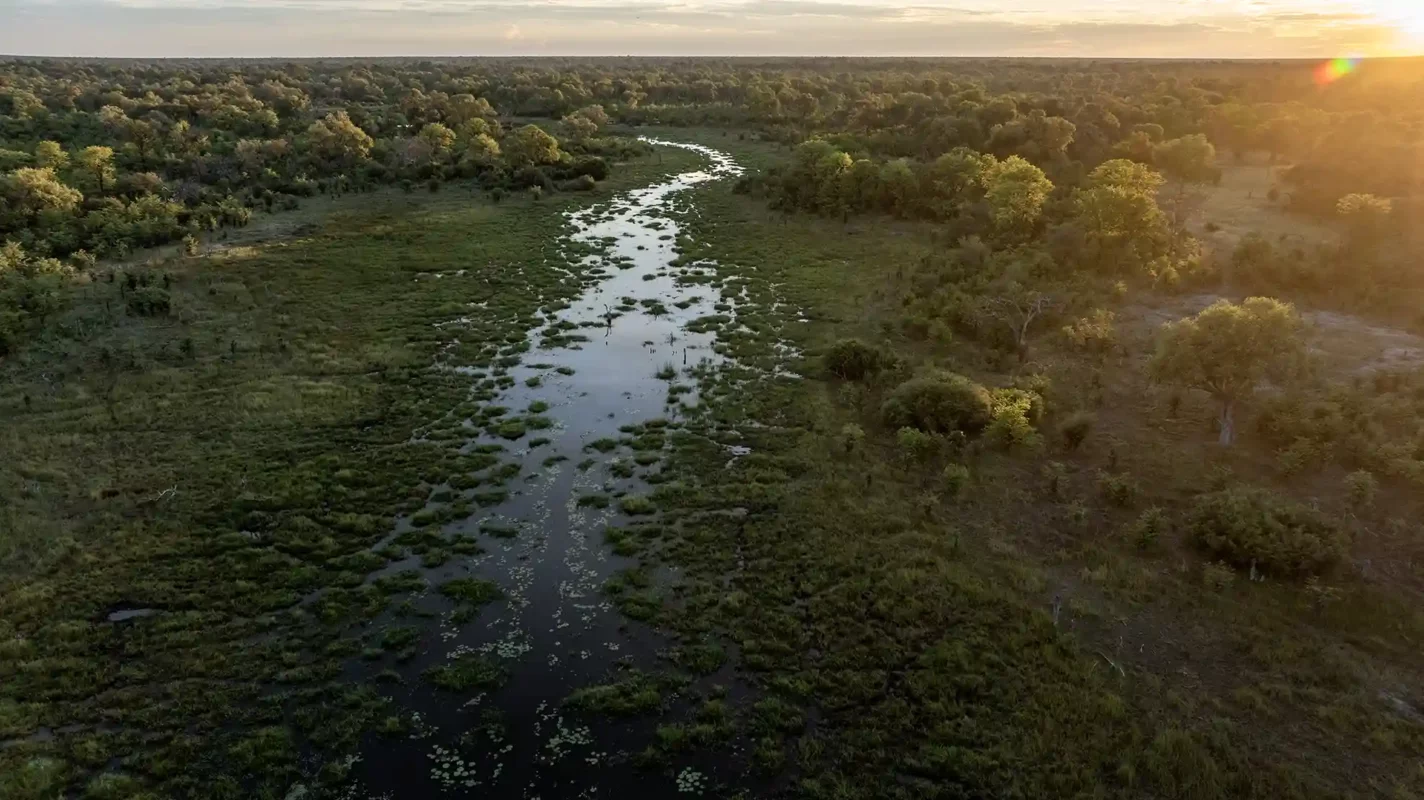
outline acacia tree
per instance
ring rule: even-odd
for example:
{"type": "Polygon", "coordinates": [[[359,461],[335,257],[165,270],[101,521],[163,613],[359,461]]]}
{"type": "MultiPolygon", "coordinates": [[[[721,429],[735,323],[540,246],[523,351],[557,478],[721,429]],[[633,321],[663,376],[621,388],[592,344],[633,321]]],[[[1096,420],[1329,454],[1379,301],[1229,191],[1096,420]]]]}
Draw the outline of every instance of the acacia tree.
{"type": "Polygon", "coordinates": [[[1153,380],[1206,391],[1220,406],[1220,445],[1229,446],[1235,439],[1235,412],[1238,405],[1251,394],[1262,379],[1269,377],[1282,378],[1298,367],[1304,355],[1302,324],[1292,305],[1271,298],[1253,297],[1238,305],[1225,300],[1219,300],[1193,317],[1184,318],[1163,326],[1150,367],[1153,380]]]}

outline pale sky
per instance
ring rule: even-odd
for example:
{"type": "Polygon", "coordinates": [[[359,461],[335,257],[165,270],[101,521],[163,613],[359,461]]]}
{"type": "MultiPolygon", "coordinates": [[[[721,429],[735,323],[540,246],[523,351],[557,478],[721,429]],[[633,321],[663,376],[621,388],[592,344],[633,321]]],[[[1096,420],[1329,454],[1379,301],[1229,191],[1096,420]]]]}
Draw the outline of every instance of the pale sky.
{"type": "Polygon", "coordinates": [[[909,4],[887,0],[0,0],[0,54],[49,56],[228,57],[535,55],[841,55],[1311,58],[1344,55],[1424,55],[1424,0],[913,0],[909,4]]]}

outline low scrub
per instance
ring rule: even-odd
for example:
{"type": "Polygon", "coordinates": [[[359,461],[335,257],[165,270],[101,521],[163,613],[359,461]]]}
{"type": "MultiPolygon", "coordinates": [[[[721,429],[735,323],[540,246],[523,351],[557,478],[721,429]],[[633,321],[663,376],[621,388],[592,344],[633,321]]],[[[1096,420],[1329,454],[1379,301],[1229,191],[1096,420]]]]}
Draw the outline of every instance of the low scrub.
{"type": "Polygon", "coordinates": [[[992,420],[992,402],[990,394],[983,386],[961,375],[943,371],[935,371],[907,381],[896,388],[882,406],[882,416],[886,424],[893,428],[909,427],[933,433],[948,433],[959,431],[970,434],[981,432],[992,420]]]}
{"type": "Polygon", "coordinates": [[[1235,488],[1199,496],[1187,517],[1187,528],[1193,542],[1211,556],[1239,567],[1255,566],[1262,571],[1287,575],[1310,575],[1325,569],[1345,556],[1347,536],[1344,530],[1315,511],[1262,490],[1235,488]]]}

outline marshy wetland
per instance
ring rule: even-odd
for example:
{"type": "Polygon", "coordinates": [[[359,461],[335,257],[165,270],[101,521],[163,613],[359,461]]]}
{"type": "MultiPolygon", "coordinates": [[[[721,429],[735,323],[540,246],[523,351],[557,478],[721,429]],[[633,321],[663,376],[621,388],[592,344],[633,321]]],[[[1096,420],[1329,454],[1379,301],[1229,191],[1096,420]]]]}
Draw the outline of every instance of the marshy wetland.
{"type": "Polygon", "coordinates": [[[0,408],[0,798],[25,798],[791,798],[1412,798],[1424,795],[1420,588],[1424,394],[1415,284],[1394,260],[1415,252],[1413,188],[1378,170],[1334,170],[1334,131],[1362,107],[1399,117],[1383,138],[1408,129],[1413,68],[1382,65],[1350,93],[1317,87],[1287,64],[868,61],[490,61],[76,66],[0,61],[0,408]],[[1305,142],[1262,139],[1268,117],[1321,131],[1305,142]],[[1258,100],[1264,89],[1317,109],[1258,100]]]}

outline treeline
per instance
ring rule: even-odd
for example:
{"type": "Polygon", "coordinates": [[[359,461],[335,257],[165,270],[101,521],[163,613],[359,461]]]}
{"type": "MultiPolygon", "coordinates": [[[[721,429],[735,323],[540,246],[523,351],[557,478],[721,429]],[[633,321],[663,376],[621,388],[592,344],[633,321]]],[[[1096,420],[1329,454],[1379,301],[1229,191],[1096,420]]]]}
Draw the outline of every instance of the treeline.
{"type": "Polygon", "coordinates": [[[385,184],[434,191],[452,179],[489,192],[496,201],[508,191],[588,191],[610,174],[610,162],[648,153],[651,148],[637,141],[604,135],[610,117],[597,103],[571,109],[555,122],[536,125],[503,117],[487,99],[467,92],[425,94],[411,77],[425,74],[396,66],[381,67],[367,91],[349,69],[190,67],[179,63],[97,64],[9,61],[0,64],[0,245],[0,357],[12,351],[25,335],[63,303],[63,285],[93,272],[99,259],[122,258],[137,249],[184,240],[190,253],[219,229],[247,225],[254,213],[296,208],[306,196],[368,191],[385,184]]]}
{"type": "Polygon", "coordinates": [[[1199,271],[1196,242],[1183,228],[1189,209],[1176,205],[1174,198],[1185,196],[1193,185],[1216,180],[1214,147],[1198,134],[1159,144],[1154,152],[1167,173],[1124,157],[1105,161],[1072,184],[1056,184],[1041,167],[1018,155],[1001,158],[961,147],[928,162],[907,159],[879,160],[863,155],[855,157],[820,139],[800,144],[787,164],[741,179],[735,190],[766,196],[773,207],[846,217],[853,212],[875,212],[939,222],[945,239],[953,243],[971,236],[1000,249],[1013,249],[1018,260],[1046,260],[1067,269],[1080,268],[1111,276],[1145,276],[1176,284],[1186,271],[1199,271]]]}
{"type": "MultiPolygon", "coordinates": [[[[931,160],[958,147],[1042,163],[1057,155],[1091,168],[1102,161],[1160,141],[1203,132],[1226,154],[1262,151],[1292,164],[1290,202],[1324,214],[1351,191],[1398,198],[1420,194],[1421,171],[1399,166],[1417,164],[1424,127],[1424,90],[1416,60],[1369,60],[1341,79],[1322,86],[1312,62],[1177,62],[897,59],[495,59],[430,61],[174,62],[153,63],[20,60],[0,63],[0,140],[36,143],[46,137],[78,145],[110,143],[99,112],[108,105],[164,128],[164,119],[224,133],[224,137],[260,139],[299,133],[314,119],[340,109],[376,140],[407,137],[429,122],[453,128],[467,118],[503,115],[560,119],[597,104],[618,122],[757,127],[781,142],[796,143],[817,135],[846,137],[838,147],[883,156],[931,160]]],[[[148,133],[136,128],[140,151],[148,133]]]]}

